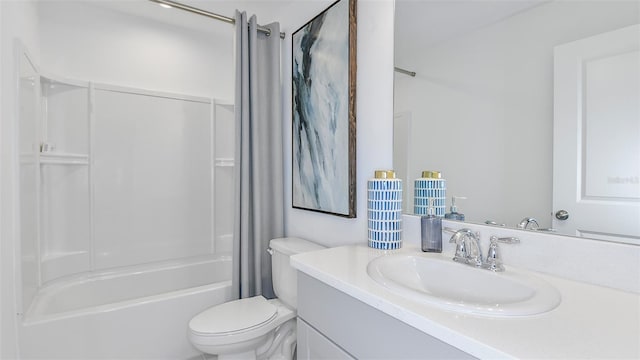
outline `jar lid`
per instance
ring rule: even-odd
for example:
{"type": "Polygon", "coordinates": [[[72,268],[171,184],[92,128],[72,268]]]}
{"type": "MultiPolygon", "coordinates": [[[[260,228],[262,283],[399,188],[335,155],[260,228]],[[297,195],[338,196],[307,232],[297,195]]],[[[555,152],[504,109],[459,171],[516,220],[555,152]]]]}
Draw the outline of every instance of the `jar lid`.
{"type": "Polygon", "coordinates": [[[438,171],[422,171],[422,178],[428,178],[441,179],[441,173],[438,171]]]}
{"type": "Polygon", "coordinates": [[[374,173],[374,178],[379,179],[395,179],[396,177],[396,175],[394,171],[392,170],[376,170],[374,173]]]}

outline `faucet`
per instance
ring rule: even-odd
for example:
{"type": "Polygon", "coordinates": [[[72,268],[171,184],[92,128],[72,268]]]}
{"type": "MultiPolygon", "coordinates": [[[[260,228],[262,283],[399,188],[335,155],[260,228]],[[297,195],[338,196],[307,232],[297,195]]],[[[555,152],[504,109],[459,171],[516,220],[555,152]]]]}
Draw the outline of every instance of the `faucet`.
{"type": "Polygon", "coordinates": [[[516,244],[521,243],[519,239],[515,237],[504,237],[490,236],[490,244],[486,260],[481,267],[495,272],[501,272],[505,270],[502,260],[500,249],[498,243],[512,244],[516,244]]]}
{"type": "Polygon", "coordinates": [[[491,236],[490,241],[490,245],[486,260],[483,260],[480,244],[480,237],[479,233],[475,233],[469,229],[464,228],[456,231],[450,239],[450,243],[456,243],[456,248],[453,260],[464,264],[481,268],[497,272],[501,272],[505,270],[502,260],[498,243],[515,244],[520,242],[519,238],[511,237],[503,237],[491,236]]]}
{"type": "Polygon", "coordinates": [[[463,228],[464,229],[457,230],[450,239],[450,243],[456,243],[456,251],[453,260],[461,263],[479,267],[483,265],[482,252],[481,253],[479,234],[474,232],[469,229],[463,228]]]}
{"type": "Polygon", "coordinates": [[[520,229],[527,229],[536,230],[539,228],[539,224],[535,218],[526,217],[516,226],[520,229]]]}
{"type": "Polygon", "coordinates": [[[522,229],[527,229],[536,231],[549,232],[556,232],[556,229],[550,228],[539,228],[539,225],[536,219],[534,218],[525,217],[517,226],[517,228],[522,229]]]}

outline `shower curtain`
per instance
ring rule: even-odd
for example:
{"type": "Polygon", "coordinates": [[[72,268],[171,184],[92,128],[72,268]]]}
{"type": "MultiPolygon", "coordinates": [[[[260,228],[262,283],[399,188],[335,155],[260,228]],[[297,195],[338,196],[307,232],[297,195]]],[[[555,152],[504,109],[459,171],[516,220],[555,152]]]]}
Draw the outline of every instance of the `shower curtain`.
{"type": "Polygon", "coordinates": [[[284,224],[283,152],[280,83],[280,52],[279,23],[264,26],[272,31],[270,36],[258,32],[256,16],[252,16],[247,23],[247,13],[236,11],[235,18],[236,69],[235,104],[236,141],[235,150],[235,190],[233,261],[234,267],[232,280],[234,295],[239,298],[262,295],[268,298],[274,297],[271,279],[271,260],[266,250],[270,239],[284,236],[284,224]]]}

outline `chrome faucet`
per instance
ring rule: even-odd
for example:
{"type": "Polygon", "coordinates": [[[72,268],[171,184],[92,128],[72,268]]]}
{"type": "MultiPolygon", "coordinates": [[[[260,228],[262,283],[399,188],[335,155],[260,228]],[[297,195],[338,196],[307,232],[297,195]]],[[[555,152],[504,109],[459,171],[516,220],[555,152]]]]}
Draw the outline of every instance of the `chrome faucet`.
{"type": "Polygon", "coordinates": [[[456,248],[453,260],[461,263],[479,267],[483,264],[482,254],[480,244],[479,233],[475,233],[469,229],[463,228],[464,229],[457,230],[450,239],[450,243],[456,243],[456,248]]]}
{"type": "Polygon", "coordinates": [[[540,228],[538,223],[536,219],[532,218],[526,217],[517,225],[517,228],[521,229],[538,231],[547,232],[556,232],[556,230],[552,228],[540,228]]]}
{"type": "Polygon", "coordinates": [[[483,260],[480,244],[480,237],[479,233],[475,233],[469,229],[464,228],[456,231],[450,239],[450,243],[456,243],[456,248],[453,260],[464,264],[490,270],[496,272],[500,272],[505,270],[503,265],[500,251],[498,243],[516,244],[520,242],[519,238],[511,237],[505,237],[499,238],[495,236],[491,236],[490,241],[490,245],[486,260],[483,260]]]}
{"type": "Polygon", "coordinates": [[[515,237],[504,237],[490,236],[490,244],[487,256],[485,261],[482,266],[484,268],[496,272],[501,272],[505,270],[502,260],[501,253],[498,243],[515,244],[519,243],[521,241],[515,237]]]}
{"type": "Polygon", "coordinates": [[[539,228],[539,224],[535,218],[526,217],[516,226],[520,229],[527,229],[536,230],[539,228]]]}

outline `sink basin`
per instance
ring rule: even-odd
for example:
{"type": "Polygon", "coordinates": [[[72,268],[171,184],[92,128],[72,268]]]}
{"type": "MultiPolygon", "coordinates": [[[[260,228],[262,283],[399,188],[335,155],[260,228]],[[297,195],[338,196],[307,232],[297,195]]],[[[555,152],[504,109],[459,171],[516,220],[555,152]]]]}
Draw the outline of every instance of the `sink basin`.
{"type": "Polygon", "coordinates": [[[368,265],[367,272],[372,279],[400,296],[449,310],[485,316],[526,316],[540,314],[551,310],[558,306],[561,298],[559,292],[547,282],[532,275],[511,269],[498,273],[457,263],[440,255],[387,255],[372,260],[368,265]]]}

